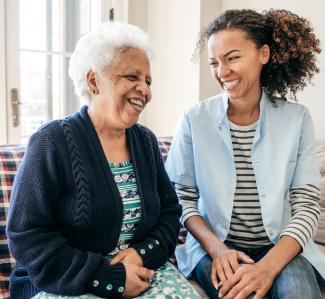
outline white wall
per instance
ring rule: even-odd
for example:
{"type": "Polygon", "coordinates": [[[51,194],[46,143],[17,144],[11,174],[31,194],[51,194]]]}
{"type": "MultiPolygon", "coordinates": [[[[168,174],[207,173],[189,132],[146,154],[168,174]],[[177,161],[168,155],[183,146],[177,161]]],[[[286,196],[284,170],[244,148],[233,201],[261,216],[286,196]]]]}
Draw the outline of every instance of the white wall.
{"type": "MultiPolygon", "coordinates": [[[[212,78],[208,61],[207,47],[206,46],[203,52],[200,57],[200,72],[199,76],[200,80],[199,90],[200,88],[199,97],[199,101],[207,98],[218,93],[221,89],[215,80],[212,78]]],[[[206,1],[201,1],[200,26],[202,28],[206,28],[221,10],[222,6],[222,1],[217,1],[213,0],[208,1],[204,0],[206,1]]]]}
{"type": "Polygon", "coordinates": [[[233,0],[224,0],[222,3],[222,10],[248,8],[254,9],[260,12],[265,9],[274,8],[287,9],[299,15],[308,19],[312,24],[315,29],[316,36],[321,40],[321,47],[323,47],[323,51],[318,58],[320,70],[320,73],[316,75],[313,81],[313,85],[309,85],[306,89],[298,94],[298,101],[308,107],[309,110],[313,118],[315,130],[316,139],[321,139],[325,140],[325,92],[324,88],[325,84],[325,20],[324,16],[325,6],[325,2],[321,0],[298,1],[292,0],[288,0],[284,1],[280,0],[265,1],[255,0],[247,0],[243,1],[233,0]]]}
{"type": "Polygon", "coordinates": [[[191,62],[191,58],[193,51],[197,32],[200,26],[200,20],[199,16],[200,8],[200,2],[195,0],[155,0],[153,1],[148,1],[148,31],[152,39],[154,46],[156,55],[152,62],[151,68],[153,81],[152,86],[152,92],[153,96],[152,101],[146,108],[146,125],[152,129],[159,136],[170,136],[174,134],[179,118],[184,109],[189,106],[198,101],[199,93],[199,65],[191,62]]]}

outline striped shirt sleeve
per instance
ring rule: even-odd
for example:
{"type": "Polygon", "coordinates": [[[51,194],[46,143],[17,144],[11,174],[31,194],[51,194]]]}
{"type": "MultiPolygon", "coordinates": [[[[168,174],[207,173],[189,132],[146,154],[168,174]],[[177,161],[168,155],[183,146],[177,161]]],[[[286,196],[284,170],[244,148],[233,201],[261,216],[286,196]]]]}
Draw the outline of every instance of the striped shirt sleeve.
{"type": "Polygon", "coordinates": [[[320,191],[319,186],[310,184],[298,186],[293,186],[289,193],[290,197],[290,201],[292,209],[292,214],[286,229],[282,232],[281,236],[286,235],[290,236],[293,238],[304,248],[309,239],[315,235],[319,218],[320,212],[319,202],[320,196],[320,191]]]}
{"type": "Polygon", "coordinates": [[[182,205],[183,210],[182,215],[180,221],[183,226],[184,226],[185,221],[189,218],[196,215],[200,216],[198,209],[199,189],[195,186],[188,186],[180,184],[175,183],[175,189],[181,205],[182,205]]]}

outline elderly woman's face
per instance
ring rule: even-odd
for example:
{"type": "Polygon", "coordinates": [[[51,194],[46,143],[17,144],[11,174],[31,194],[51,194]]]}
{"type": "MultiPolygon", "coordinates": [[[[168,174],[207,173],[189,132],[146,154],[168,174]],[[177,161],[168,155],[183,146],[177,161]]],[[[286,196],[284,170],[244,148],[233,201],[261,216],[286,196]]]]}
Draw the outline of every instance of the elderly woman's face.
{"type": "Polygon", "coordinates": [[[146,105],[151,99],[151,93],[150,88],[151,80],[149,60],[144,52],[138,49],[132,48],[128,48],[123,51],[115,58],[114,63],[101,73],[96,74],[97,78],[96,82],[98,93],[91,101],[91,105],[96,105],[101,114],[101,118],[105,118],[107,122],[115,127],[124,129],[129,127],[137,122],[140,114],[144,109],[146,105]]]}

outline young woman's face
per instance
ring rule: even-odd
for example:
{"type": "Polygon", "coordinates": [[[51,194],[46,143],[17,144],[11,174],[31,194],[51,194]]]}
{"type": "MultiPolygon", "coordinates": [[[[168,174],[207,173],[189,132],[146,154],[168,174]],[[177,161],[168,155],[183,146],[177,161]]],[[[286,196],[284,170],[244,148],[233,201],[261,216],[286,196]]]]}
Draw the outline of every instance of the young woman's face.
{"type": "Polygon", "coordinates": [[[101,73],[95,73],[93,80],[94,80],[99,94],[92,99],[91,104],[95,106],[100,113],[100,117],[106,120],[107,123],[117,128],[125,129],[133,125],[137,122],[141,112],[143,111],[146,105],[151,99],[150,83],[151,84],[150,66],[148,58],[145,53],[138,49],[130,48],[124,51],[117,56],[114,63],[101,73]]]}
{"type": "Polygon", "coordinates": [[[211,35],[208,41],[208,54],[212,75],[218,82],[223,90],[227,93],[230,100],[253,98],[260,95],[260,76],[263,65],[267,63],[269,58],[269,47],[265,45],[258,49],[255,43],[249,39],[244,31],[236,29],[226,29],[211,35]]]}

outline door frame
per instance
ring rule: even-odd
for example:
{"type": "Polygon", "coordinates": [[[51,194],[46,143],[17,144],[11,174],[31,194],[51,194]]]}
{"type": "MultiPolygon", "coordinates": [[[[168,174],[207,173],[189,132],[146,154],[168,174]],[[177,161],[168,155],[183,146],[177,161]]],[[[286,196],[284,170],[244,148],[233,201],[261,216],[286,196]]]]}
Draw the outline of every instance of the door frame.
{"type": "MultiPolygon", "coordinates": [[[[0,145],[4,145],[7,144],[7,112],[6,89],[7,91],[6,84],[6,63],[5,46],[1,47],[0,48],[0,104],[0,145]]],[[[5,7],[5,0],[0,0],[0,44],[5,45],[5,7]]]]}
{"type": "Polygon", "coordinates": [[[20,92],[20,87],[19,80],[20,82],[19,71],[19,17],[19,0],[4,0],[4,28],[5,62],[5,95],[4,104],[7,108],[3,110],[6,112],[6,125],[5,123],[6,131],[6,144],[16,144],[20,138],[20,132],[21,128],[20,125],[16,127],[12,127],[12,110],[10,98],[10,90],[17,87],[20,92]],[[6,38],[10,35],[10,39],[6,38]]]}

